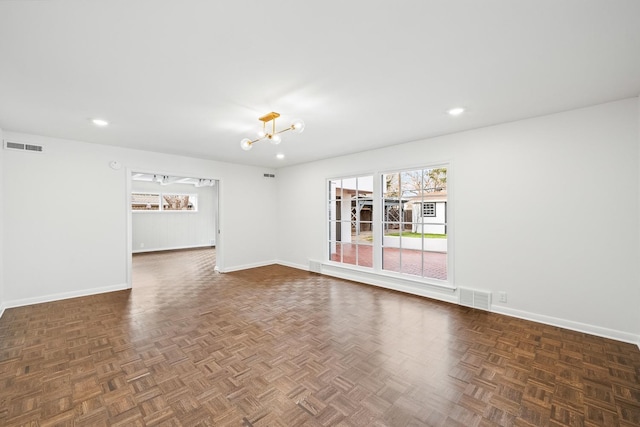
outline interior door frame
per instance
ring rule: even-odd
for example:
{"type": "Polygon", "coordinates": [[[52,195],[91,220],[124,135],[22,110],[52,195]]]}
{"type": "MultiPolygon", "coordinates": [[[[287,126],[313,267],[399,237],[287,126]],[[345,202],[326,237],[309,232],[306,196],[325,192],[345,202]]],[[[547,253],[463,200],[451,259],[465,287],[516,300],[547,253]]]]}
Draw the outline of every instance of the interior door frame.
{"type": "Polygon", "coordinates": [[[126,167],[126,187],[125,192],[127,219],[127,224],[126,277],[127,288],[131,289],[133,285],[132,276],[133,244],[133,233],[131,199],[133,173],[155,174],[182,177],[190,177],[214,180],[217,188],[216,197],[215,227],[216,239],[215,243],[216,253],[216,260],[215,271],[224,271],[224,263],[223,246],[221,228],[222,221],[221,214],[222,192],[222,181],[220,178],[191,173],[170,172],[155,170],[150,170],[142,168],[136,168],[126,167]]]}

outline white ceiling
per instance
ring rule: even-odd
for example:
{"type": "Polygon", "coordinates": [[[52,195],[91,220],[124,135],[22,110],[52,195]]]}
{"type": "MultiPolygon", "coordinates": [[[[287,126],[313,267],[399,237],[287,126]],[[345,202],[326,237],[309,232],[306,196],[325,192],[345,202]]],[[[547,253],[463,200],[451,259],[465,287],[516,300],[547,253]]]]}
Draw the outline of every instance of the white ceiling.
{"type": "Polygon", "coordinates": [[[324,1],[98,0],[87,1],[47,0],[34,1],[0,0],[0,125],[1,129],[269,167],[289,165],[636,96],[640,93],[640,0],[472,0],[324,1]],[[277,122],[283,128],[289,119],[300,116],[307,124],[303,134],[285,133],[279,147],[260,141],[247,153],[240,149],[239,140],[252,136],[260,124],[258,117],[273,110],[283,115],[277,122]],[[468,109],[461,117],[448,117],[446,110],[457,105],[468,109]],[[88,119],[101,117],[112,123],[104,129],[93,126],[88,119]],[[287,156],[283,161],[274,157],[279,151],[287,156]]]}

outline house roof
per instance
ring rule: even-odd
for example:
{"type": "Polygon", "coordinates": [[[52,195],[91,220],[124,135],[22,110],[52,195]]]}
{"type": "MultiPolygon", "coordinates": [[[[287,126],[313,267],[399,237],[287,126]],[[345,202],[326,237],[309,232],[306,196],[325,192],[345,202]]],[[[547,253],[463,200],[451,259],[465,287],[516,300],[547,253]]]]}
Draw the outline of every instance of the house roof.
{"type": "Polygon", "coordinates": [[[411,198],[412,203],[431,202],[447,202],[447,190],[445,189],[441,191],[431,192],[425,192],[421,194],[411,198]]]}

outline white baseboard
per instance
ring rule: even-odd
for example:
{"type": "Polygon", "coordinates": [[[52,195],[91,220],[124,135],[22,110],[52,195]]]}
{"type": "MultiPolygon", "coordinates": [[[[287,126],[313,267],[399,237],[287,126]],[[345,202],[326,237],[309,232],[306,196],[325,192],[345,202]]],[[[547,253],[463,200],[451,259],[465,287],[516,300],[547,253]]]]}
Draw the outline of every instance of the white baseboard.
{"type": "Polygon", "coordinates": [[[493,306],[491,312],[502,314],[509,316],[540,323],[559,327],[575,331],[580,332],[624,342],[635,344],[640,348],[640,336],[630,333],[597,326],[549,316],[508,308],[501,306],[493,306]]]}
{"type": "Polygon", "coordinates": [[[309,266],[306,266],[301,264],[293,263],[279,260],[275,262],[279,265],[285,266],[306,271],[309,271],[309,266]]]}
{"type": "Polygon", "coordinates": [[[212,247],[216,245],[206,244],[201,245],[194,245],[180,246],[161,248],[148,248],[131,250],[133,254],[142,253],[154,252],[167,251],[177,250],[192,249],[212,247]]]}
{"type": "MultiPolygon", "coordinates": [[[[635,344],[640,350],[640,335],[629,333],[540,314],[498,306],[493,306],[491,312],[563,328],[628,343],[635,344]]],[[[351,272],[345,269],[333,268],[324,264],[322,274],[343,279],[426,297],[451,303],[458,304],[458,300],[455,291],[446,289],[440,292],[422,288],[412,283],[403,283],[378,275],[369,278],[357,271],[351,272]]],[[[0,318],[7,308],[11,308],[97,294],[129,289],[128,284],[119,284],[110,286],[63,293],[53,294],[37,297],[6,301],[0,305],[0,318]]],[[[306,271],[310,271],[308,266],[278,260],[237,266],[228,268],[223,272],[229,272],[277,264],[306,271]]]]}
{"type": "Polygon", "coordinates": [[[267,261],[256,263],[241,265],[233,266],[229,267],[225,267],[224,270],[220,270],[221,273],[227,273],[237,271],[254,268],[262,267],[270,265],[277,264],[277,261],[271,260],[272,261],[267,261]]]}
{"type": "MultiPolygon", "coordinates": [[[[380,275],[330,265],[322,264],[322,274],[343,279],[349,280],[430,298],[455,304],[459,304],[457,291],[453,289],[431,289],[426,285],[401,280],[380,275]]],[[[640,350],[640,335],[601,327],[549,316],[494,305],[491,310],[492,312],[548,325],[561,327],[567,329],[637,345],[640,350]]],[[[278,260],[278,264],[302,270],[310,271],[310,267],[278,260]]]]}
{"type": "Polygon", "coordinates": [[[97,288],[85,289],[77,291],[53,294],[29,298],[5,301],[4,308],[10,308],[43,303],[66,299],[92,295],[103,293],[129,289],[129,285],[125,284],[120,284],[97,288]]]}
{"type": "Polygon", "coordinates": [[[457,304],[458,300],[455,289],[418,282],[411,280],[404,280],[400,278],[387,276],[376,273],[372,273],[326,264],[322,264],[320,273],[330,276],[362,283],[415,295],[431,298],[437,300],[457,304]]]}

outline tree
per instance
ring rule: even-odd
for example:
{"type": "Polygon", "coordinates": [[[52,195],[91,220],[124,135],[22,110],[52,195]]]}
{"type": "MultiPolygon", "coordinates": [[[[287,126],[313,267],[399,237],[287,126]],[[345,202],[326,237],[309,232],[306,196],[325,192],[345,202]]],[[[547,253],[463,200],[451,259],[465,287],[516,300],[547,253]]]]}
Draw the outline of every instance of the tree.
{"type": "Polygon", "coordinates": [[[446,190],[447,186],[447,168],[437,168],[425,170],[425,183],[424,190],[428,192],[435,192],[439,191],[446,190]]]}
{"type": "Polygon", "coordinates": [[[431,193],[446,190],[447,176],[447,168],[433,168],[435,169],[415,170],[402,172],[402,193],[403,197],[414,197],[424,193],[431,193]]]}
{"type": "Polygon", "coordinates": [[[392,174],[385,174],[386,193],[386,197],[394,198],[399,197],[399,173],[394,173],[392,174]]]}

